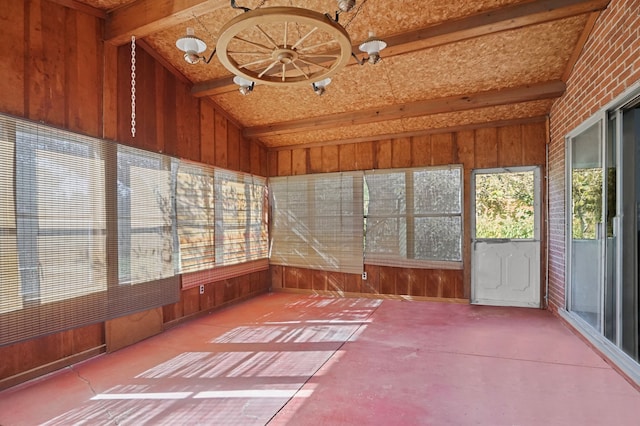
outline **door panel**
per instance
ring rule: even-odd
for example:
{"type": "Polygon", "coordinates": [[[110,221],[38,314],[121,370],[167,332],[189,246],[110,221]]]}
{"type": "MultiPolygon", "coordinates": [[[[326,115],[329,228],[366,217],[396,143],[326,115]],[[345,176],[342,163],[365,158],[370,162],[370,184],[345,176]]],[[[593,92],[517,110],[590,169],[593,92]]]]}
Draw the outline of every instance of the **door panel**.
{"type": "Polygon", "coordinates": [[[481,304],[507,306],[540,307],[540,241],[539,237],[540,195],[540,183],[539,168],[523,168],[474,171],[472,181],[472,207],[473,213],[472,240],[472,303],[481,304]]]}
{"type": "Polygon", "coordinates": [[[539,242],[535,241],[528,242],[500,242],[496,243],[482,242],[475,243],[475,250],[473,275],[475,279],[475,289],[473,303],[507,306],[540,307],[540,263],[539,242]]]}

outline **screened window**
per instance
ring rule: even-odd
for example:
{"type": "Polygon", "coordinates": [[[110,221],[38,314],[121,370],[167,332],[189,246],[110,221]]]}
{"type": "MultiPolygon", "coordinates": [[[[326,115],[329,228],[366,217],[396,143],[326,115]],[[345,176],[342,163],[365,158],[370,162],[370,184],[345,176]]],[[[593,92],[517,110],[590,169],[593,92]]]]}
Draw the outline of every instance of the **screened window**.
{"type": "Polygon", "coordinates": [[[363,207],[362,176],[361,172],[323,174],[270,178],[272,208],[274,213],[272,232],[271,263],[305,268],[361,274],[363,267],[363,207]]]}
{"type": "Polygon", "coordinates": [[[119,283],[124,284],[135,284],[174,276],[177,268],[177,260],[174,255],[175,219],[174,198],[175,176],[177,169],[177,161],[169,157],[137,149],[119,145],[117,163],[118,252],[119,272],[119,283]]]}
{"type": "Polygon", "coordinates": [[[459,165],[443,168],[426,168],[379,170],[365,172],[364,202],[365,206],[365,248],[364,253],[365,263],[393,266],[420,267],[461,268],[462,254],[462,170],[459,165]]]}

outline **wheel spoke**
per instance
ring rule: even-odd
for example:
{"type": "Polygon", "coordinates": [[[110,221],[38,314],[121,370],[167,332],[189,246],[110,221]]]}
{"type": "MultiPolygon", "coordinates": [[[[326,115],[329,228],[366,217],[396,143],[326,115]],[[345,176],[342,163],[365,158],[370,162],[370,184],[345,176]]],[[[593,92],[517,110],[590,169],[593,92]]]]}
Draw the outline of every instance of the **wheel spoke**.
{"type": "Polygon", "coordinates": [[[296,64],[295,61],[291,63],[295,68],[305,76],[305,78],[309,79],[309,75],[296,64]]]}
{"type": "MultiPolygon", "coordinates": [[[[263,51],[227,51],[227,54],[238,55],[265,55],[265,52],[263,51]]],[[[324,56],[328,56],[330,55],[326,55],[324,56]]]]}
{"type": "Polygon", "coordinates": [[[263,34],[266,39],[272,44],[274,48],[278,48],[279,47],[277,43],[273,40],[271,36],[270,36],[258,25],[256,25],[255,28],[262,34],[263,34]]]}
{"type": "Polygon", "coordinates": [[[264,70],[258,75],[258,78],[262,78],[262,76],[270,70],[276,65],[280,62],[278,61],[274,61],[264,70]]]}
{"type": "Polygon", "coordinates": [[[286,49],[288,42],[288,21],[285,21],[284,24],[284,38],[283,45],[286,49]]]}
{"type": "Polygon", "coordinates": [[[319,47],[331,44],[337,43],[337,40],[333,39],[325,42],[310,46],[299,49],[297,50],[300,52],[301,52],[313,49],[319,47]]]}
{"type": "Polygon", "coordinates": [[[286,64],[283,63],[282,66],[282,81],[284,82],[286,79],[286,64]]]}
{"type": "Polygon", "coordinates": [[[325,66],[319,63],[318,63],[311,61],[305,60],[304,58],[298,57],[298,60],[306,64],[311,66],[315,66],[321,68],[325,70],[330,70],[330,67],[325,66]]]}
{"type": "Polygon", "coordinates": [[[310,58],[338,58],[342,55],[334,54],[299,54],[299,57],[310,58]]]}
{"type": "Polygon", "coordinates": [[[260,49],[264,52],[266,52],[271,53],[272,49],[268,47],[258,43],[253,42],[237,36],[234,36],[233,39],[249,44],[260,49]]]}
{"type": "Polygon", "coordinates": [[[262,63],[263,63],[268,61],[272,59],[269,57],[270,58],[266,58],[250,62],[245,64],[239,65],[238,64],[238,68],[245,68],[262,63]]]}
{"type": "Polygon", "coordinates": [[[301,38],[292,46],[291,45],[291,49],[294,49],[310,36],[313,33],[319,28],[317,27],[315,27],[311,30],[301,38]]]}

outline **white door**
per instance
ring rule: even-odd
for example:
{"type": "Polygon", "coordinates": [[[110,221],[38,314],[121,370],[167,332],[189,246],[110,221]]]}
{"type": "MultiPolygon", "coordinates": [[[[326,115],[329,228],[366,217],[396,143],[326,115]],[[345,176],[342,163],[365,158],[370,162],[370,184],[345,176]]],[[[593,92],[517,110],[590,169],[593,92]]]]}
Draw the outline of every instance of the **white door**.
{"type": "Polygon", "coordinates": [[[517,167],[519,168],[476,170],[472,172],[472,251],[471,255],[472,269],[472,293],[471,302],[476,304],[529,307],[540,307],[540,169],[536,167],[517,167]]]}

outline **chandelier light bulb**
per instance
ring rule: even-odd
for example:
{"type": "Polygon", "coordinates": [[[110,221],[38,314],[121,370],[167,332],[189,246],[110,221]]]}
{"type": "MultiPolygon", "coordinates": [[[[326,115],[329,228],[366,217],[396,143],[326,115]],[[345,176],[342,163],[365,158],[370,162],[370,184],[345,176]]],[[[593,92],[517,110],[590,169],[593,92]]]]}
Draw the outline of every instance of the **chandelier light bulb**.
{"type": "Polygon", "coordinates": [[[340,11],[344,12],[348,12],[352,10],[355,6],[356,2],[356,0],[337,0],[337,6],[340,11]]]}

